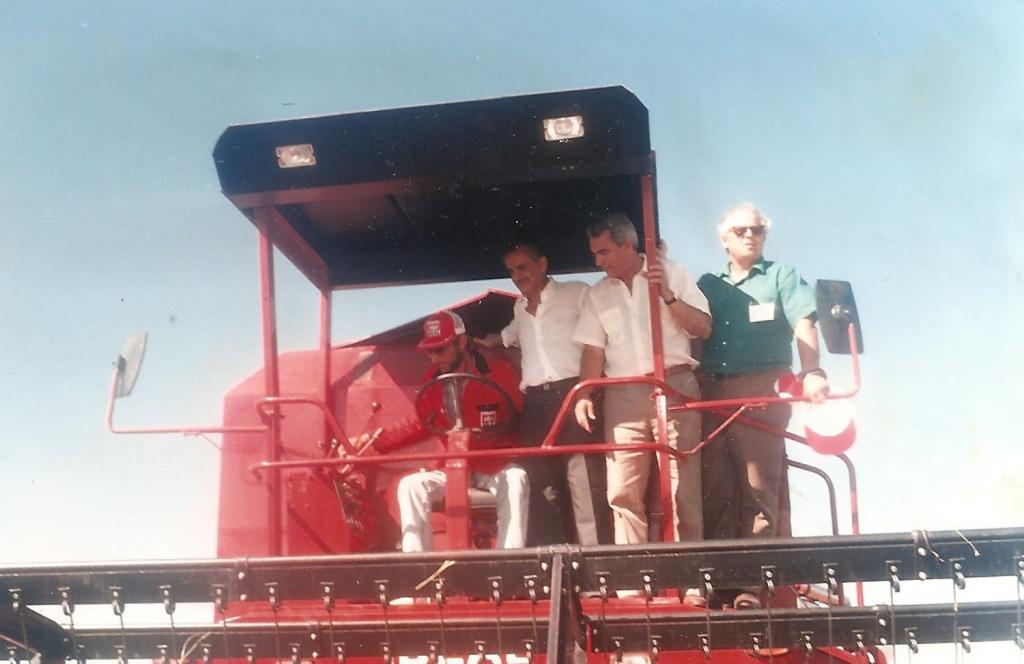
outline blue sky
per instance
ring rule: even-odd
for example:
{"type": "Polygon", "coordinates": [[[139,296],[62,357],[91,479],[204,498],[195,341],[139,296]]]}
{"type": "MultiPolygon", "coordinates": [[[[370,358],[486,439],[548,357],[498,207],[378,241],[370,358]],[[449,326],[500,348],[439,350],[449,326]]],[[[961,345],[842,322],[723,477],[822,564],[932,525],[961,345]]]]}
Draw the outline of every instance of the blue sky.
{"type": "MultiPolygon", "coordinates": [[[[864,389],[856,404],[860,437],[852,455],[860,471],[862,528],[873,531],[1024,525],[1021,437],[1024,306],[1024,50],[1018,34],[1024,15],[1021,2],[793,2],[329,3],[176,2],[161,6],[128,2],[66,3],[9,0],[0,5],[0,274],[5,320],[0,329],[0,461],[9,498],[2,505],[6,561],[213,555],[218,454],[198,439],[116,437],[102,427],[110,364],[126,334],[145,327],[151,344],[136,396],[123,404],[119,422],[143,424],[217,422],[222,394],[261,363],[255,229],[219,194],[210,151],[227,124],[609,84],[626,84],[648,106],[658,160],[661,225],[674,257],[696,273],[717,267],[723,258],[712,227],[724,208],[751,199],[776,220],[766,254],[796,265],[808,277],[853,281],[865,328],[864,389]]],[[[392,290],[335,295],[335,339],[355,338],[422,314],[490,284],[392,290]]],[[[282,349],[315,344],[316,294],[283,260],[278,262],[282,349]]],[[[794,485],[808,534],[826,525],[815,485],[794,485]]],[[[845,359],[829,358],[836,384],[848,382],[845,359]]]]}

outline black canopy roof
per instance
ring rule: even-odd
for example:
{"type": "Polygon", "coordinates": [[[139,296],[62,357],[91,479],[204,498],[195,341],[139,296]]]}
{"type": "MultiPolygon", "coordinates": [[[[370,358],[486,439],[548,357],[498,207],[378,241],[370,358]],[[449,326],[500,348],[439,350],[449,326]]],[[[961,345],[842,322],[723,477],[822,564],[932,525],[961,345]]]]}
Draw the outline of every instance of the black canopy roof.
{"type": "Polygon", "coordinates": [[[532,238],[546,249],[553,272],[581,272],[593,269],[583,232],[594,213],[622,210],[640,226],[641,201],[639,175],[654,173],[646,107],[622,86],[296,119],[229,127],[217,141],[214,157],[223,192],[245,215],[255,219],[260,208],[275,222],[274,243],[316,284],[333,288],[488,279],[505,276],[500,256],[513,241],[532,238]],[[546,140],[544,119],[582,116],[583,137],[564,140],[546,140]],[[279,166],[277,148],[310,145],[316,164],[289,168],[279,166]]]}

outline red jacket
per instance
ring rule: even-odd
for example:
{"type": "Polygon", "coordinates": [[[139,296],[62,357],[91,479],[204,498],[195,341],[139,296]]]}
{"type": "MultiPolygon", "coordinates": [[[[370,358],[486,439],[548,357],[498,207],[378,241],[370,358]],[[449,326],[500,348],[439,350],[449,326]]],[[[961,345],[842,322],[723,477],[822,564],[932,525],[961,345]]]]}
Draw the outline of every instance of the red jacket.
{"type": "MultiPolygon", "coordinates": [[[[374,445],[378,452],[385,453],[403,448],[433,436],[423,425],[421,419],[425,419],[441,429],[448,429],[452,425],[444,409],[444,383],[436,383],[422,397],[420,418],[408,419],[386,427],[374,445]]],[[[466,381],[461,396],[463,425],[468,428],[488,428],[509,420],[512,415],[507,401],[491,386],[479,381],[466,381]]],[[[506,360],[470,349],[458,372],[472,373],[489,379],[502,386],[512,399],[516,413],[522,408],[522,395],[519,389],[519,375],[514,365],[506,360]]],[[[492,449],[512,446],[517,441],[513,430],[498,436],[474,433],[471,449],[492,449]]],[[[513,460],[509,458],[479,459],[472,463],[473,470],[493,474],[513,460]]],[[[425,382],[441,372],[432,369],[424,378],[425,382]]]]}

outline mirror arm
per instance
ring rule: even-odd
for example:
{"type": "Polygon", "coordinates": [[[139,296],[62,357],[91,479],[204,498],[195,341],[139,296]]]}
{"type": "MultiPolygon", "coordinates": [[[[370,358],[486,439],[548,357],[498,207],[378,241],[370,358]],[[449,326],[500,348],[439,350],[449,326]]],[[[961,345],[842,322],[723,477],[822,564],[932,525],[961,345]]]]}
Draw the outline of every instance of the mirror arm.
{"type": "Polygon", "coordinates": [[[848,390],[840,392],[830,392],[828,399],[844,399],[849,398],[857,394],[861,388],[861,376],[859,362],[859,350],[857,342],[857,332],[855,324],[851,321],[848,325],[848,333],[853,381],[853,387],[848,390]]]}
{"type": "MultiPolygon", "coordinates": [[[[851,396],[859,392],[861,385],[861,379],[859,361],[859,354],[860,350],[857,343],[858,337],[856,327],[854,322],[850,321],[848,325],[848,332],[849,344],[851,351],[851,362],[854,384],[853,390],[851,396]]],[[[847,315],[847,320],[850,318],[847,315]]]]}
{"type": "Polygon", "coordinates": [[[237,434],[258,433],[264,433],[268,430],[266,426],[205,427],[136,427],[124,428],[116,427],[113,421],[115,402],[117,398],[117,389],[120,378],[120,367],[121,357],[114,365],[106,413],[106,424],[109,431],[115,434],[179,434],[187,436],[194,436],[204,434],[222,434],[233,433],[237,434]]]}
{"type": "Polygon", "coordinates": [[[124,361],[123,357],[119,355],[114,365],[108,399],[106,414],[106,423],[108,430],[114,433],[121,433],[114,428],[113,417],[118,384],[121,376],[122,366],[124,361]]]}

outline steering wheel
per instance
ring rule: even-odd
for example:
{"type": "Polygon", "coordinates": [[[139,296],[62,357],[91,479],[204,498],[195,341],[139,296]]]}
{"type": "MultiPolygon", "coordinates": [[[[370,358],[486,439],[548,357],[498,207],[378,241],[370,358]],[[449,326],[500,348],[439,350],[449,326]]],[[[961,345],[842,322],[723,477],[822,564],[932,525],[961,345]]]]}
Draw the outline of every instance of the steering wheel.
{"type": "Polygon", "coordinates": [[[414,403],[415,412],[425,428],[432,433],[441,435],[457,430],[468,430],[474,433],[483,433],[489,435],[500,435],[514,429],[518,423],[518,411],[511,396],[504,387],[489,378],[471,373],[458,372],[441,374],[432,378],[422,386],[416,396],[414,403]],[[507,419],[492,426],[465,427],[463,423],[462,404],[462,386],[465,381],[478,382],[494,390],[507,407],[507,411],[510,415],[507,419]],[[454,424],[449,428],[443,428],[435,424],[424,402],[427,394],[435,385],[440,385],[445,391],[454,410],[453,416],[454,424]]]}

